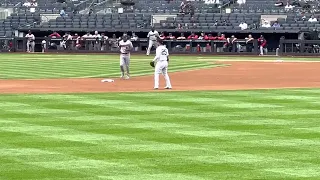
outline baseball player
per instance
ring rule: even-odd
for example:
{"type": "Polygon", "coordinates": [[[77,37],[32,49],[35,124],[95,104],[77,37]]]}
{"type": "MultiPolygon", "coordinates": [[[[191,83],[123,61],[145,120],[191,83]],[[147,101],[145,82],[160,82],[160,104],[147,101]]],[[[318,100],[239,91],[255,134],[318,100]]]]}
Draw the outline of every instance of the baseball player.
{"type": "Polygon", "coordinates": [[[27,35],[25,36],[27,39],[27,52],[34,52],[35,43],[34,40],[35,42],[35,37],[31,32],[30,30],[29,30],[27,35]]]}
{"type": "Polygon", "coordinates": [[[149,42],[146,55],[148,56],[150,53],[150,51],[153,45],[156,49],[158,47],[157,38],[159,38],[159,33],[157,31],[156,32],[152,26],[152,28],[150,32],[149,32],[147,36],[149,40],[149,42]]]}
{"type": "Polygon", "coordinates": [[[120,62],[121,78],[129,79],[130,77],[129,71],[130,59],[130,52],[133,48],[133,45],[131,41],[129,40],[128,39],[127,35],[124,35],[119,43],[120,51],[120,62]],[[126,69],[126,73],[125,75],[125,70],[123,69],[126,69]]]}
{"type": "Polygon", "coordinates": [[[156,55],[154,59],[153,58],[153,62],[156,62],[155,68],[154,81],[154,89],[158,89],[159,87],[159,74],[161,74],[162,73],[166,82],[166,86],[165,89],[172,89],[172,88],[169,76],[167,72],[169,59],[169,53],[167,48],[163,45],[163,41],[160,39],[158,39],[159,46],[157,47],[156,51],[156,55]]]}

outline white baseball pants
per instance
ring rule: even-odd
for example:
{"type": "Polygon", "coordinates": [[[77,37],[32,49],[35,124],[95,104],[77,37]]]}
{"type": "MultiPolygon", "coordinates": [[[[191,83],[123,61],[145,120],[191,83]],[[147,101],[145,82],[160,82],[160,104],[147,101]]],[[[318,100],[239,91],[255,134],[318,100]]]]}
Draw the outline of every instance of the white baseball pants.
{"type": "Polygon", "coordinates": [[[155,68],[154,81],[155,85],[154,83],[154,88],[159,88],[159,75],[161,74],[163,75],[166,82],[166,87],[171,88],[172,88],[169,76],[167,72],[168,68],[168,61],[158,61],[156,64],[155,68]]]}

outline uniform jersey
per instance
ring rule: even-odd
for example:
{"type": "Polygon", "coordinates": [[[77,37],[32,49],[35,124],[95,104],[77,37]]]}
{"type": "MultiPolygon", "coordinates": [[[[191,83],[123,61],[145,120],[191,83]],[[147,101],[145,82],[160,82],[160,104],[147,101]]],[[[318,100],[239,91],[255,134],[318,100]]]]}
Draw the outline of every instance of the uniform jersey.
{"type": "Polygon", "coordinates": [[[159,38],[159,33],[157,31],[151,32],[153,31],[150,31],[147,36],[149,39],[150,40],[154,41],[157,40],[158,36],[159,38]]]}
{"type": "Polygon", "coordinates": [[[169,54],[168,50],[165,46],[161,45],[158,47],[157,46],[156,53],[156,57],[153,59],[156,61],[167,61],[168,59],[169,54]]]}
{"type": "Polygon", "coordinates": [[[26,41],[31,42],[35,40],[35,36],[32,34],[27,34],[25,37],[29,39],[26,41]]]}
{"type": "Polygon", "coordinates": [[[122,39],[119,43],[120,50],[121,54],[129,54],[131,50],[133,47],[132,42],[129,40],[125,41],[125,43],[122,39]]]}

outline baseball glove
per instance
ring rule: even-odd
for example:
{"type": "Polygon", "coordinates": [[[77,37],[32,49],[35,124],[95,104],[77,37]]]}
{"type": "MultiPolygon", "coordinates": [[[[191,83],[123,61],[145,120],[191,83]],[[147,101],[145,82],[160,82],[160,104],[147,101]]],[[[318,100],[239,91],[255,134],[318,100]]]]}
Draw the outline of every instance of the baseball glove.
{"type": "Polygon", "coordinates": [[[150,63],[150,67],[151,65],[154,69],[155,65],[154,61],[151,61],[150,63]]]}

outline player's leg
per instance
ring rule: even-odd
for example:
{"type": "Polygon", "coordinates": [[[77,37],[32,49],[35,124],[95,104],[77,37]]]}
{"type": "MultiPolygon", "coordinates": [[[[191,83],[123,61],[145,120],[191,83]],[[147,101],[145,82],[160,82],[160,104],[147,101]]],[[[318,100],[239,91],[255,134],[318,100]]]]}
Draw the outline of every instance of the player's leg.
{"type": "Polygon", "coordinates": [[[159,76],[161,72],[161,71],[160,67],[161,69],[159,61],[157,64],[156,62],[154,77],[154,89],[158,89],[159,87],[159,76]]]}
{"type": "Polygon", "coordinates": [[[30,52],[30,42],[27,42],[27,52],[30,52]]]}
{"type": "Polygon", "coordinates": [[[260,55],[263,55],[264,48],[261,46],[260,47],[260,55]]]}
{"type": "Polygon", "coordinates": [[[124,78],[129,79],[130,77],[130,67],[129,69],[130,61],[130,55],[129,55],[125,57],[125,63],[126,73],[126,77],[124,78]]]}
{"type": "Polygon", "coordinates": [[[32,43],[31,41],[31,52],[34,52],[35,44],[34,40],[32,43]]]}
{"type": "Polygon", "coordinates": [[[124,64],[125,64],[123,55],[121,53],[120,58],[120,66],[121,74],[120,78],[123,78],[125,73],[124,68],[124,64]]]}
{"type": "Polygon", "coordinates": [[[149,40],[149,42],[146,55],[149,55],[152,47],[153,45],[153,41],[151,40],[149,40]]]}
{"type": "Polygon", "coordinates": [[[166,63],[162,70],[162,73],[166,82],[166,86],[165,89],[172,89],[172,87],[169,76],[167,71],[168,67],[168,66],[167,62],[164,63],[166,63]]]}

